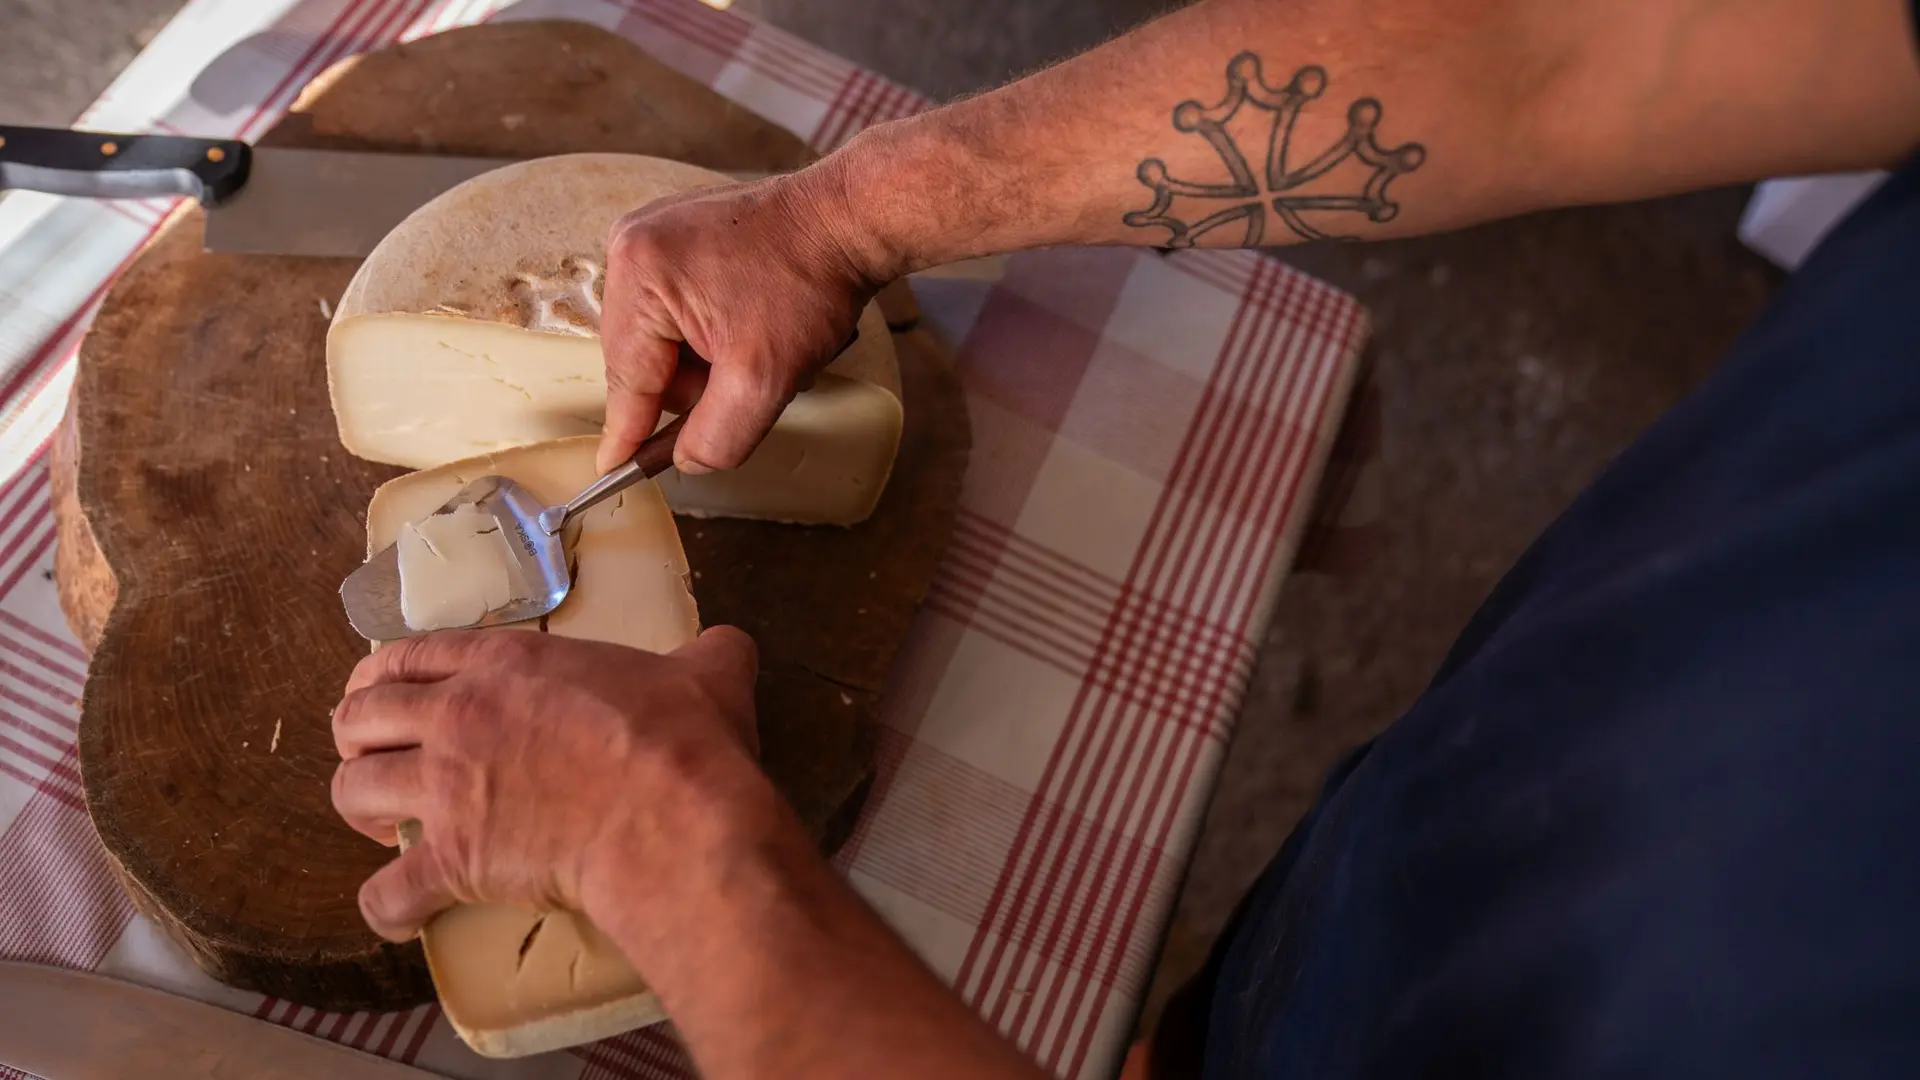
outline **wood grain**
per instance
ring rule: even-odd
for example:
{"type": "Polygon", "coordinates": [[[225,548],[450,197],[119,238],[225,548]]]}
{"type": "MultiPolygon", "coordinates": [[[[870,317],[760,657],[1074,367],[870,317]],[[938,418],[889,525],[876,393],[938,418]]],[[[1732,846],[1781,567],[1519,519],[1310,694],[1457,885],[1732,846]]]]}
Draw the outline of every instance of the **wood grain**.
{"type": "MultiPolygon", "coordinates": [[[[89,809],[128,894],[218,980],[324,1009],[402,1008],[431,998],[420,950],[383,944],[362,926],[354,900],[359,883],[391,854],[346,829],[330,809],[327,783],[336,762],[327,716],[352,665],[366,652],[341,613],[336,589],[364,552],[364,511],[372,490],[398,470],[350,458],[339,446],[325,388],[323,302],[337,299],[355,267],[353,261],[204,254],[199,210],[182,210],[113,287],[81,351],[73,401],[53,451],[58,588],[69,622],[93,652],[82,708],[80,751],[89,809]]],[[[741,624],[759,639],[764,664],[759,693],[765,765],[828,848],[845,836],[872,777],[878,706],[892,660],[950,534],[969,444],[964,399],[943,352],[924,332],[896,333],[906,386],[907,432],[893,479],[875,517],[855,529],[801,528],[729,521],[681,521],[704,622],[741,624]]],[[[734,106],[604,31],[572,23],[518,22],[463,29],[363,57],[323,75],[263,143],[524,156],[573,151],[649,152],[719,169],[793,169],[812,157],[800,139],[734,106]]]]}

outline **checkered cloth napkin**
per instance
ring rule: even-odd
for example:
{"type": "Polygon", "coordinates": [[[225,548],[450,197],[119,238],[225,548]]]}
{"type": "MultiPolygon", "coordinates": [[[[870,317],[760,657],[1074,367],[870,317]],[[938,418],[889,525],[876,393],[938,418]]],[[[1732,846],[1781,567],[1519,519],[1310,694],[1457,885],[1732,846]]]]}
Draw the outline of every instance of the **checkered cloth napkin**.
{"type": "MultiPolygon", "coordinates": [[[[958,352],[976,439],[955,540],[900,658],[888,702],[881,774],[862,821],[836,862],[857,889],[967,1001],[1061,1076],[1106,1076],[1123,1054],[1277,589],[1295,554],[1357,370],[1366,319],[1353,298],[1256,254],[1061,249],[1014,257],[1001,282],[917,282],[924,314],[958,352]]],[[[113,881],[84,810],[74,744],[86,656],[63,625],[51,577],[53,531],[43,455],[68,395],[78,343],[110,280],[161,223],[169,203],[101,203],[17,194],[0,201],[0,614],[0,956],[91,969],[174,991],[447,1074],[468,1077],[670,1077],[692,1073],[668,1026],[526,1061],[486,1062],[461,1046],[433,1005],[393,1014],[330,1014],[213,983],[131,908],[113,881]]],[[[193,0],[85,116],[82,126],[256,138],[311,77],[347,55],[479,20],[566,17],[606,27],[826,150],[865,126],[923,108],[924,98],[767,26],[684,0],[193,0]]]]}

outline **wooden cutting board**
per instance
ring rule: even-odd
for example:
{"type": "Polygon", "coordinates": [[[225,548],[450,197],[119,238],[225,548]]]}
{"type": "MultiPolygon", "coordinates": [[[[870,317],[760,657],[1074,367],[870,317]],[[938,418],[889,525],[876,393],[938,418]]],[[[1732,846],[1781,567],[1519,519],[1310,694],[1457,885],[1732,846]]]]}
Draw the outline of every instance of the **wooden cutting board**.
{"type": "MultiPolygon", "coordinates": [[[[69,622],[94,653],[82,705],[80,752],[89,810],[130,896],[218,980],[323,1009],[386,1009],[428,1001],[433,993],[419,947],[384,944],[363,927],[354,902],[359,883],[392,853],[348,830],[331,811],[329,711],[365,646],[345,622],[336,589],[364,555],[364,511],[373,488],[400,471],[350,458],[339,445],[324,382],[325,304],[338,298],[356,266],[349,260],[224,256],[201,253],[202,215],[183,210],[114,286],[81,352],[74,397],[54,450],[58,585],[69,622]]],[[[963,397],[945,356],[926,334],[898,325],[908,427],[894,475],[876,515],[854,529],[682,520],[703,622],[741,625],[759,639],[763,662],[758,698],[766,767],[828,849],[845,837],[873,775],[879,700],[892,660],[950,534],[970,440],[963,397]]],[[[514,22],[459,30],[366,56],[323,75],[263,143],[523,157],[577,151],[645,152],[719,169],[788,169],[812,158],[802,141],[655,62],[620,38],[580,23],[514,22]]],[[[895,295],[889,323],[911,319],[911,298],[895,295]]]]}

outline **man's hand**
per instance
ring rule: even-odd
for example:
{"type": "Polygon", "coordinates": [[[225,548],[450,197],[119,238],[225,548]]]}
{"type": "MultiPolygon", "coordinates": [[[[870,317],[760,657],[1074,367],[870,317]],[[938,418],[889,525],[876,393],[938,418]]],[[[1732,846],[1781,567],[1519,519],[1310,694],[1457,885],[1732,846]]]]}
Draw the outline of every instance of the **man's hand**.
{"type": "Polygon", "coordinates": [[[405,639],[380,649],[358,665],[334,714],[333,731],[343,761],[333,779],[333,802],[349,825],[390,845],[402,820],[419,821],[422,840],[368,880],[359,894],[362,913],[375,931],[393,940],[409,940],[432,914],[457,902],[500,901],[588,912],[626,894],[636,868],[670,866],[692,830],[722,828],[741,809],[763,804],[771,793],[757,767],[753,699],[756,651],[746,634],[721,626],[669,655],[531,632],[451,631],[405,639]]]}
{"type": "Polygon", "coordinates": [[[680,413],[698,400],[676,444],[676,466],[688,473],[736,467],[750,454],[806,379],[836,356],[880,282],[848,244],[850,217],[839,205],[828,173],[809,172],[686,193],[652,203],[615,223],[610,239],[603,325],[608,401],[598,464],[603,473],[625,460],[655,427],[663,408],[680,413]],[[697,370],[679,360],[682,340],[711,365],[697,370]]]}

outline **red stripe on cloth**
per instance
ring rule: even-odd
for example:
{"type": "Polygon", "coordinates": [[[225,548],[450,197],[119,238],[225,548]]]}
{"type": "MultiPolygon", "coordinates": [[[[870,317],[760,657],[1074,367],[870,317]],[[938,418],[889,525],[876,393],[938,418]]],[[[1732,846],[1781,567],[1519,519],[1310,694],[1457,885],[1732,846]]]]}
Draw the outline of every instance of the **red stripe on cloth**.
{"type": "MultiPolygon", "coordinates": [[[[1178,452],[1172,476],[1205,475],[1218,469],[1214,452],[1220,431],[1217,418],[1241,396],[1232,392],[1243,379],[1240,368],[1253,351],[1246,346],[1259,328],[1247,326],[1248,312],[1263,307],[1243,300],[1226,344],[1178,452]]],[[[1001,920],[989,919],[982,927],[963,965],[961,985],[965,988],[980,962],[987,937],[1020,921],[1042,872],[1040,868],[1059,818],[1057,814],[1031,813],[1025,828],[1039,828],[1039,843],[1020,846],[1035,851],[1033,859],[1015,861],[999,888],[1013,888],[1012,904],[1003,906],[1001,920]]],[[[1192,484],[1173,483],[1154,509],[1143,545],[1129,573],[1129,581],[1159,582],[1169,551],[1192,555],[1192,544],[1178,542],[1190,516],[1184,512],[1196,495],[1192,484]],[[1170,520],[1175,523],[1170,533],[1161,526],[1170,520]]],[[[1091,730],[1083,747],[1079,729],[1091,726],[1087,699],[1098,695],[1093,685],[1084,683],[1069,716],[1069,722],[1050,759],[1043,791],[1073,792],[1081,765],[1088,761],[1088,749],[1097,756],[1089,776],[1098,776],[1113,739],[1094,751],[1091,730]],[[1069,763],[1062,780],[1061,759],[1069,763]]],[[[1023,955],[1032,947],[1031,934],[1017,944],[1009,933],[996,936],[972,995],[976,1001],[991,1000],[1009,947],[1018,944],[1023,955]]],[[[1116,619],[1108,628],[1107,638],[1120,638],[1118,656],[1129,656],[1139,629],[1137,617],[1116,619]]],[[[1035,903],[1050,899],[1062,862],[1073,857],[1074,846],[1066,843],[1055,852],[1035,903]]]]}
{"type": "Polygon", "coordinates": [[[80,331],[114,280],[137,256],[144,245],[158,229],[156,225],[109,273],[106,277],[68,317],[60,323],[36,350],[0,384],[0,402],[11,402],[19,399],[22,390],[39,376],[42,366],[70,336],[75,336],[80,331]]]}
{"type": "Polygon", "coordinates": [[[370,1048],[372,1052],[383,1057],[392,1057],[405,1029],[412,1016],[412,1012],[389,1013],[385,1030],[377,1043],[370,1048]]]}
{"type": "Polygon", "coordinates": [[[119,199],[98,200],[97,206],[126,219],[138,226],[148,229],[157,228],[163,215],[155,213],[151,208],[142,202],[119,199]]]}
{"type": "Polygon", "coordinates": [[[398,1059],[410,1065],[415,1062],[430,1032],[438,1021],[441,1011],[438,1005],[430,1004],[416,1010],[414,1033],[398,1059]]]}
{"type": "Polygon", "coordinates": [[[48,647],[63,653],[85,664],[90,659],[85,650],[75,643],[58,637],[6,610],[0,608],[0,624],[4,624],[38,641],[48,647]]]}
{"type": "Polygon", "coordinates": [[[23,663],[17,664],[0,655],[0,670],[11,674],[18,680],[62,702],[70,702],[78,694],[84,683],[84,675],[55,664],[42,654],[5,633],[0,633],[0,649],[12,654],[23,663]]]}
{"type": "Polygon", "coordinates": [[[955,530],[942,571],[951,563],[955,582],[969,579],[984,584],[997,577],[1010,588],[1050,613],[1064,629],[1083,630],[1091,636],[1118,600],[1118,590],[1096,590],[1006,542],[1005,538],[978,534],[963,527],[955,530]]]}
{"type": "Polygon", "coordinates": [[[829,149],[836,145],[839,132],[843,129],[850,96],[862,92],[862,73],[857,69],[848,69],[840,85],[828,100],[828,106],[814,132],[809,138],[809,144],[816,150],[829,149]]]}
{"type": "Polygon", "coordinates": [[[696,1074],[683,1046],[669,1034],[665,1025],[655,1025],[592,1044],[575,1052],[587,1062],[579,1080],[691,1080],[696,1074]]]}
{"type": "Polygon", "coordinates": [[[852,868],[970,924],[977,921],[989,898],[994,873],[1003,863],[1030,795],[1016,785],[927,744],[893,733],[899,759],[886,801],[867,817],[869,833],[852,868]],[[927,845],[927,836],[956,837],[951,843],[927,845]]]}
{"type": "Polygon", "coordinates": [[[743,65],[810,98],[821,99],[831,96],[847,65],[833,63],[817,51],[780,40],[767,28],[728,11],[721,11],[693,0],[613,0],[628,13],[701,48],[743,65]]]}
{"type": "MultiPolygon", "coordinates": [[[[1006,550],[1017,554],[1022,562],[1043,565],[1048,578],[1105,610],[1118,601],[1123,591],[1120,582],[989,519],[962,509],[955,536],[970,548],[984,554],[1006,550]]],[[[1221,646],[1236,647],[1244,640],[1228,627],[1196,611],[1170,608],[1164,617],[1179,624],[1183,633],[1202,638],[1221,646]]],[[[1164,600],[1148,598],[1152,603],[1167,604],[1164,600]]]]}
{"type": "Polygon", "coordinates": [[[983,544],[995,544],[1020,550],[1035,561],[1050,563],[1053,571],[1064,580],[1071,579],[1079,589],[1089,594],[1102,597],[1117,596],[1122,586],[1120,581],[1021,534],[993,519],[963,506],[959,512],[955,531],[978,537],[983,544]]]}
{"type": "MultiPolygon", "coordinates": [[[[1119,591],[1077,588],[1073,575],[1055,573],[1055,566],[1026,556],[1041,548],[1029,541],[1005,544],[958,529],[932,588],[944,594],[956,617],[971,623],[995,613],[988,609],[1001,606],[1015,613],[1006,619],[1016,632],[1033,634],[1067,659],[1061,669],[1077,677],[1089,672],[1103,687],[1156,710],[1170,710],[1195,693],[1198,680],[1245,678],[1251,671],[1255,647],[1246,637],[1204,622],[1198,614],[1137,595],[1133,599],[1155,609],[1143,614],[1164,631],[1159,637],[1175,638],[1208,661],[1207,668],[1137,690],[1126,684],[1127,673],[1119,659],[1096,653],[1100,630],[1121,600],[1119,591]]],[[[1177,722],[1192,724],[1190,716],[1172,716],[1177,722]]]]}
{"type": "MultiPolygon", "coordinates": [[[[1200,507],[1220,507],[1224,492],[1236,490],[1253,454],[1243,426],[1253,422],[1256,410],[1239,406],[1261,400],[1271,388],[1265,375],[1281,365],[1256,363],[1269,352],[1276,320],[1263,311],[1232,363],[1238,373],[1245,372],[1248,387],[1223,397],[1227,423],[1213,423],[1196,468],[1185,485],[1177,469],[1169,480],[1200,507]]],[[[1089,800],[1096,799],[1095,821],[1130,821],[1140,792],[1139,781],[1161,749],[1162,736],[1172,741],[1178,731],[1128,709],[1125,703],[1096,699],[1093,709],[1108,716],[1107,737],[1100,741],[1087,771],[1089,800]],[[1110,818],[1116,799],[1120,801],[1119,816],[1110,818]]],[[[1020,1000],[1010,1023],[1019,1031],[1034,1000],[1043,998],[1036,1036],[1047,1028],[1069,970],[1077,966],[1094,911],[1068,925],[1069,904],[1061,904],[1051,919],[1035,918],[1025,949],[1037,941],[1041,955],[1061,958],[1047,992],[1020,1000]]],[[[1198,524],[1198,536],[1184,512],[1174,519],[1187,527],[1183,542],[1160,547],[1149,583],[1156,594],[1185,577],[1189,588],[1176,604],[1191,604],[1200,593],[1198,570],[1216,558],[1221,537],[1234,524],[1228,514],[1221,512],[1198,524]]],[[[1079,896],[1090,873],[1094,883],[1107,880],[1118,845],[1082,846],[1064,842],[1041,886],[1040,896],[1079,896]]],[[[1146,620],[1132,620],[1123,639],[1123,649],[1140,640],[1140,665],[1149,681],[1164,678],[1172,650],[1155,641],[1137,638],[1146,620]]],[[[1275,278],[1283,288],[1294,280],[1289,274],[1275,278]]],[[[1049,1050],[1042,1055],[1042,1063],[1052,1066],[1054,1054],[1049,1050]]],[[[1115,889],[1116,897],[1130,890],[1115,889]]]]}
{"type": "Polygon", "coordinates": [[[0,578],[0,596],[10,594],[21,578],[50,553],[56,540],[57,530],[50,516],[35,535],[35,540],[23,549],[23,556],[5,578],[0,578]]]}
{"type": "MultiPolygon", "coordinates": [[[[1225,732],[1217,718],[1200,717],[1184,706],[1199,692],[1197,688],[1173,683],[1144,683],[1129,659],[1094,654],[1086,641],[1063,638],[1058,632],[1049,633],[1036,611],[1010,601],[991,590],[961,587],[937,578],[924,601],[927,607],[1076,679],[1083,680],[1129,704],[1146,708],[1162,719],[1214,737],[1224,737],[1225,732]]],[[[1250,644],[1233,654],[1213,654],[1208,676],[1230,680],[1248,678],[1254,661],[1254,650],[1250,644]]]]}
{"type": "MultiPolygon", "coordinates": [[[[7,914],[0,922],[0,956],[88,970],[95,968],[121,935],[134,912],[118,886],[83,807],[76,806],[55,789],[43,783],[0,836],[0,910],[7,914]]],[[[75,771],[71,752],[63,764],[64,771],[75,771]]]]}
{"type": "Polygon", "coordinates": [[[0,632],[0,647],[39,669],[49,677],[60,680],[72,687],[72,692],[77,692],[84,684],[84,671],[70,668],[62,661],[50,655],[34,645],[10,635],[24,633],[8,619],[0,619],[0,626],[9,632],[0,632]]]}
{"type": "Polygon", "coordinates": [[[265,118],[278,119],[291,99],[312,75],[317,74],[338,56],[339,42],[344,35],[355,33],[385,5],[362,0],[350,0],[273,86],[235,131],[234,138],[249,140],[255,137],[257,125],[265,118]],[[288,98],[288,102],[282,103],[283,96],[288,98]]]}
{"type": "Polygon", "coordinates": [[[339,1043],[361,1050],[363,1037],[376,1020],[376,1014],[365,1011],[356,1011],[340,1033],[338,1039],[339,1043]]]}
{"type": "Polygon", "coordinates": [[[317,1028],[315,1033],[320,1037],[329,1041],[336,1041],[343,1027],[355,1015],[350,1013],[334,1013],[328,1015],[328,1019],[317,1028]]]}
{"type": "Polygon", "coordinates": [[[45,750],[6,730],[32,730],[14,717],[0,711],[0,763],[4,763],[9,773],[22,781],[27,787],[42,790],[76,810],[85,810],[79,769],[68,759],[72,748],[70,742],[65,748],[40,738],[45,750]]]}
{"type": "Polygon", "coordinates": [[[807,97],[819,100],[829,98],[851,65],[838,59],[794,43],[793,39],[764,23],[759,23],[743,44],[736,59],[758,72],[801,92],[807,97]]]}
{"type": "Polygon", "coordinates": [[[379,1053],[379,1047],[398,1024],[402,1014],[389,1013],[372,1014],[357,1043],[357,1048],[369,1053],[379,1053]]]}
{"type": "Polygon", "coordinates": [[[858,865],[859,857],[878,814],[886,807],[890,790],[908,751],[915,741],[912,737],[883,723],[878,729],[874,776],[865,807],[858,816],[847,839],[835,853],[832,863],[843,872],[858,865]]]}
{"type": "Polygon", "coordinates": [[[15,472],[0,485],[0,515],[0,529],[3,529],[17,518],[18,497],[20,493],[36,485],[46,482],[48,478],[46,470],[38,467],[41,455],[45,452],[45,444],[41,448],[27,455],[15,472]]]}
{"type": "Polygon", "coordinates": [[[64,376],[70,377],[84,334],[75,334],[66,348],[56,351],[54,360],[41,366],[40,374],[24,387],[20,396],[0,407],[0,463],[12,459],[17,473],[25,456],[16,444],[39,437],[43,442],[55,431],[65,410],[67,393],[53,393],[50,388],[64,376]]]}
{"type": "Polygon", "coordinates": [[[991,605],[1010,610],[1016,614],[1015,622],[1030,628],[1035,637],[1054,643],[1071,658],[1071,673],[1078,674],[1089,666],[1098,625],[1090,628],[1037,590],[1022,589],[1004,579],[996,579],[990,568],[969,562],[964,553],[950,546],[948,556],[930,587],[975,613],[991,605]]]}
{"type": "MultiPolygon", "coordinates": [[[[40,783],[40,777],[9,760],[4,755],[0,755],[0,772],[19,782],[23,788],[31,789],[40,783]]],[[[5,736],[0,734],[0,744],[4,744],[5,736]]]]}
{"type": "MultiPolygon", "coordinates": [[[[1214,738],[1223,738],[1226,732],[1217,724],[1179,707],[1183,698],[1194,691],[1175,685],[1138,685],[1128,662],[1095,655],[1089,642],[1063,638],[1059,631],[1049,632],[1042,617],[1035,611],[986,588],[957,586],[949,580],[935,579],[924,602],[927,607],[1063,673],[1088,682],[1130,704],[1139,705],[1162,718],[1214,738]]],[[[1250,645],[1242,657],[1219,657],[1220,678],[1245,678],[1253,663],[1250,645]]]]}
{"type": "MultiPolygon", "coordinates": [[[[72,736],[77,736],[78,723],[71,715],[37,700],[25,696],[10,687],[0,685],[0,696],[17,704],[27,711],[37,714],[58,727],[67,734],[55,735],[28,723],[17,714],[0,709],[0,721],[37,735],[57,751],[62,751],[73,742],[72,736]]],[[[19,669],[11,665],[3,665],[0,670],[20,681],[19,669]]],[[[71,693],[61,696],[64,701],[75,701],[75,695],[71,693]]]]}
{"type": "MultiPolygon", "coordinates": [[[[1251,400],[1264,401],[1277,392],[1280,403],[1265,417],[1264,432],[1242,431],[1241,422],[1251,423],[1260,413],[1250,410],[1236,415],[1234,426],[1227,433],[1228,444],[1251,442],[1253,447],[1226,481],[1228,492],[1239,492],[1199,544],[1202,550],[1221,553],[1208,572],[1188,576],[1187,597],[1218,595],[1259,572],[1246,561],[1253,551],[1245,549],[1236,559],[1231,545],[1222,549],[1231,523],[1245,520],[1248,504],[1262,487],[1261,479],[1276,480],[1285,460],[1274,457],[1276,443],[1284,436],[1289,444],[1299,427],[1288,422],[1294,400],[1314,373],[1301,360],[1298,337],[1262,372],[1251,400]]],[[[1199,749],[1194,746],[1169,748],[1177,757],[1180,776],[1173,799],[1164,798],[1171,770],[1135,768],[1128,777],[1117,777],[1107,790],[1107,800],[1123,785],[1127,788],[1120,811],[1121,820],[1131,819],[1142,785],[1146,783],[1144,834],[1154,838],[1157,852],[1163,831],[1152,826],[1155,819],[1171,822],[1199,749]]],[[[1131,924],[1138,914],[1138,898],[1133,888],[1118,889],[1098,913],[1075,928],[1067,952],[1077,954],[1081,936],[1091,931],[1090,941],[1096,949],[1109,939],[1117,918],[1131,924]]],[[[1056,1002],[1064,1005],[1068,1015],[1077,1015],[1092,981],[1089,970],[1080,973],[1063,1002],[1060,996],[1068,977],[1063,971],[1056,976],[1038,1025],[1043,1031],[1056,1002]]],[[[1116,873],[1120,881],[1132,883],[1134,851],[1122,856],[1112,849],[1101,852],[1091,870],[1095,881],[1116,873]]],[[[1283,321],[1275,315],[1254,350],[1259,355],[1274,355],[1273,340],[1283,321]]],[[[1042,1055],[1049,1063],[1057,1063],[1066,1039],[1066,1025],[1042,1055]]],[[[1182,663],[1171,651],[1161,651],[1152,661],[1158,667],[1182,663]]],[[[1102,974],[1102,989],[1110,989],[1118,954],[1102,974]]],[[[1216,708],[1222,687],[1216,682],[1207,709],[1216,708]]],[[[1251,607],[1244,607],[1235,614],[1243,621],[1251,607]]],[[[1147,867],[1149,880],[1156,866],[1147,867]]]]}
{"type": "MultiPolygon", "coordinates": [[[[1232,589],[1232,582],[1255,575],[1257,569],[1244,563],[1245,549],[1236,559],[1237,532],[1228,532],[1232,525],[1245,520],[1245,503],[1262,485],[1257,481],[1274,476],[1273,444],[1281,432],[1291,428],[1292,400],[1298,395],[1304,370],[1295,339],[1284,351],[1275,351],[1273,337],[1283,328],[1281,318],[1268,318],[1253,352],[1273,358],[1264,366],[1248,401],[1268,405],[1237,414],[1227,436],[1230,443],[1253,441],[1254,448],[1242,461],[1223,494],[1236,492],[1199,546],[1218,555],[1210,569],[1188,575],[1187,597],[1222,595],[1232,589]],[[1259,420],[1263,430],[1245,431],[1243,425],[1259,420]],[[1284,372],[1285,378],[1275,385],[1276,377],[1284,372]]],[[[1142,826],[1144,834],[1160,839],[1152,825],[1156,815],[1167,821],[1178,811],[1178,798],[1163,800],[1170,768],[1149,771],[1138,769],[1123,782],[1128,789],[1120,812],[1123,819],[1131,817],[1143,783],[1147,783],[1142,826]]],[[[1109,939],[1115,917],[1136,918],[1140,900],[1132,889],[1118,891],[1095,919],[1075,930],[1076,937],[1090,928],[1095,949],[1109,939]]],[[[1090,983],[1088,971],[1081,973],[1065,1002],[1070,1014],[1077,1014],[1090,983]]],[[[1102,852],[1093,873],[1096,880],[1114,872],[1115,851],[1102,852]]],[[[1188,769],[1197,758],[1197,746],[1169,747],[1171,766],[1183,751],[1188,769]]],[[[1133,853],[1125,855],[1118,866],[1120,880],[1132,883],[1133,853]]],[[[1048,1060],[1057,1060],[1066,1033],[1065,1026],[1045,1053],[1048,1060]]],[[[1153,659],[1157,666],[1182,663],[1179,658],[1163,651],[1153,659]]],[[[1280,303],[1262,306],[1274,312],[1290,307],[1296,298],[1288,296],[1280,303]]],[[[1057,999],[1065,979],[1057,979],[1049,997],[1049,1010],[1057,999]]],[[[1212,695],[1217,699],[1223,687],[1215,683],[1212,695]]],[[[1209,700],[1205,706],[1213,712],[1215,703],[1209,700]]],[[[1148,868],[1149,880],[1157,865],[1148,868]]]]}
{"type": "MultiPolygon", "coordinates": [[[[1342,353],[1357,328],[1358,306],[1345,302],[1329,288],[1314,283],[1316,294],[1305,308],[1307,325],[1299,331],[1311,342],[1309,355],[1300,365],[1311,377],[1301,409],[1304,423],[1289,425],[1283,479],[1265,491],[1261,508],[1265,541],[1250,561],[1255,569],[1269,565],[1280,544],[1288,540],[1286,525],[1311,474],[1312,435],[1332,420],[1336,399],[1332,392],[1342,353]]],[[[1162,849],[1199,758],[1192,749],[1178,770],[1174,793],[1154,835],[1154,850],[1162,849]]],[[[1090,1050],[1092,1030],[1089,1024],[1073,1049],[1070,1068],[1076,1072],[1090,1050]]],[[[1130,938],[1144,905],[1131,906],[1116,931],[1121,938],[1130,938]]],[[[1257,596],[1249,589],[1239,618],[1250,623],[1254,613],[1257,596]]],[[[1102,974],[1103,986],[1112,986],[1118,957],[1102,974]]],[[[1216,704],[1224,704],[1224,687],[1216,690],[1216,704]]]]}
{"type": "MultiPolygon", "coordinates": [[[[954,982],[955,988],[978,1009],[994,1001],[996,976],[1034,878],[1033,869],[1045,853],[1040,849],[1052,835],[1061,812],[1061,803],[1038,796],[1031,801],[1015,839],[1011,858],[1001,871],[954,982]]],[[[1052,789],[1059,771],[1061,759],[1073,745],[1083,703],[1091,686],[1083,682],[1042,774],[1042,790],[1052,789]]],[[[1102,634],[1101,649],[1105,649],[1115,630],[1111,624],[1102,634]]],[[[1190,440],[1197,425],[1187,434],[1190,440]]]]}
{"type": "Polygon", "coordinates": [[[816,150],[829,151],[881,118],[891,119],[890,109],[898,109],[906,91],[889,81],[863,69],[854,68],[849,71],[810,143],[816,150]]]}
{"type": "MultiPolygon", "coordinates": [[[[989,910],[963,962],[957,983],[978,1007],[992,998],[1007,950],[1015,945],[1011,929],[1027,904],[1059,814],[1045,809],[1048,792],[1069,791],[1083,755],[1075,752],[1095,686],[1083,680],[1042,776],[1041,795],[1023,823],[1014,858],[1002,875],[989,910]],[[1067,760],[1067,783],[1061,783],[1062,763],[1067,760]]],[[[1243,302],[1230,328],[1223,349],[1186,431],[1169,476],[1184,476],[1188,462],[1204,442],[1210,447],[1213,420],[1225,397],[1221,387],[1232,374],[1244,335],[1247,306],[1243,302]]],[[[1123,593],[1130,593],[1147,569],[1165,522],[1179,520],[1173,504],[1186,501],[1180,485],[1169,484],[1150,515],[1143,542],[1133,561],[1123,593]]],[[[1099,650],[1103,652],[1121,643],[1124,616],[1117,613],[1103,629],[1099,650]]],[[[996,1006],[991,1019],[997,1023],[1000,1011],[996,1006]]],[[[1065,798],[1054,798],[1055,806],[1067,802],[1065,798]]]]}
{"type": "Polygon", "coordinates": [[[687,43],[726,59],[733,59],[751,31],[740,23],[737,17],[725,18],[723,13],[701,4],[674,3],[670,0],[611,0],[631,17],[663,30],[687,43]]]}
{"type": "Polygon", "coordinates": [[[7,539],[0,543],[0,565],[8,565],[13,555],[22,545],[25,537],[44,521],[50,506],[49,489],[50,485],[46,472],[30,459],[22,472],[28,474],[24,481],[0,498],[6,500],[4,510],[0,510],[0,535],[7,539]]]}

